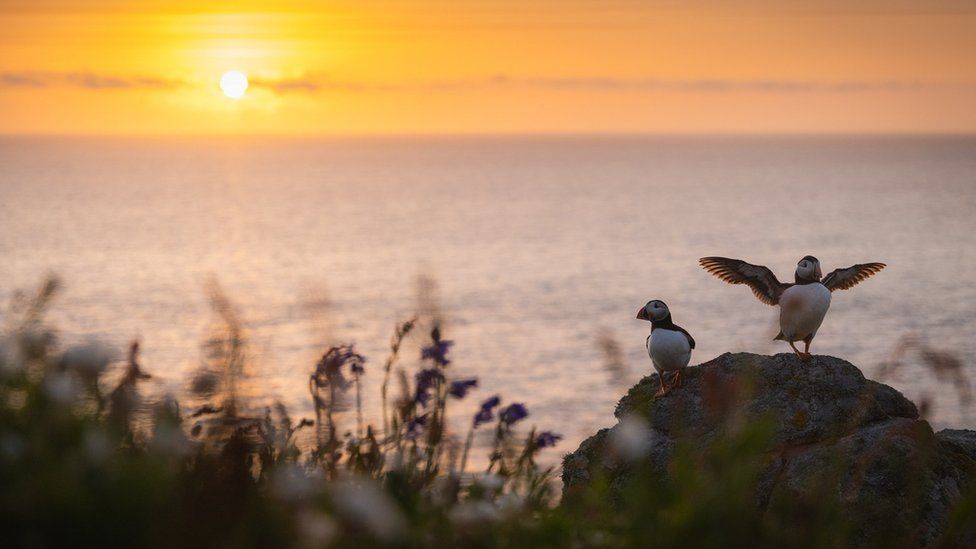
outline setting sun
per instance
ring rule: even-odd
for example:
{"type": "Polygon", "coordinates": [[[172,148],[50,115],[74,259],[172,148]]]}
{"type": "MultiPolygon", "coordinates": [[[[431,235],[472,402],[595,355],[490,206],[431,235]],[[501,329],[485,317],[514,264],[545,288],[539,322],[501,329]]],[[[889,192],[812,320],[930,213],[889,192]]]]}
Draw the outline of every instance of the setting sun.
{"type": "Polygon", "coordinates": [[[245,93],[248,87],[248,80],[245,74],[239,71],[232,70],[223,74],[220,80],[220,87],[225,96],[234,99],[240,99],[245,93]]]}

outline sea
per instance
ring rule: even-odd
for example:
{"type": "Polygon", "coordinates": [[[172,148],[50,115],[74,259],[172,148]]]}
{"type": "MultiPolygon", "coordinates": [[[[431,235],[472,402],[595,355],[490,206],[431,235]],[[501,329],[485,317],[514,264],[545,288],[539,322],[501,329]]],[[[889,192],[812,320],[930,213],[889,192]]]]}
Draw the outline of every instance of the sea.
{"type": "MultiPolygon", "coordinates": [[[[16,296],[32,293],[51,275],[63,286],[46,314],[63,347],[97,340],[122,356],[130,341],[140,341],[142,366],[153,376],[144,389],[148,399],[183,396],[208,354],[206,342],[221,323],[210,302],[215,287],[231,302],[246,334],[247,396],[256,408],[280,401],[296,419],[313,414],[307,383],[317,360],[330,345],[352,342],[367,359],[361,394],[367,419],[379,423],[379,388],[395,325],[421,313],[420,326],[402,347],[399,365],[410,378],[422,365],[420,354],[433,318],[440,322],[444,339],[451,340],[449,377],[478,379],[479,386],[463,401],[449,403],[460,437],[481,400],[498,393],[505,403],[524,402],[531,415],[519,425],[558,432],[565,438],[549,454],[552,462],[601,427],[612,426],[614,405],[630,385],[653,371],[644,347],[650,326],[634,317],[650,298],[666,301],[676,322],[696,337],[692,366],[727,352],[780,353],[790,350],[776,335],[776,310],[758,301],[745,286],[726,285],[698,267],[699,257],[720,255],[770,267],[781,280],[792,280],[795,263],[807,253],[819,257],[825,272],[867,261],[885,262],[887,269],[847,291],[838,291],[811,351],[842,358],[922,404],[934,426],[974,427],[972,391],[976,342],[976,136],[491,136],[294,138],[256,137],[170,138],[0,137],[0,321],[7,330],[16,319],[16,296]]],[[[340,420],[352,429],[351,412],[340,420]]]]}

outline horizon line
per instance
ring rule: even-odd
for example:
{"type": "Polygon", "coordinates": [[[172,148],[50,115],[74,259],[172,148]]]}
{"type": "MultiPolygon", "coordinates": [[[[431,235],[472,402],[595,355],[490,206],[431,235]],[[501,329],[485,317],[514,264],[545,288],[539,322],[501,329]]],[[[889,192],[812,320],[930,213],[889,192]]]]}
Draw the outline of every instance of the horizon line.
{"type": "Polygon", "coordinates": [[[638,138],[672,137],[729,138],[772,137],[795,138],[799,137],[898,138],[976,138],[976,129],[970,130],[931,131],[720,131],[713,132],[689,131],[543,131],[517,132],[492,131],[454,132],[340,132],[328,133],[254,132],[194,132],[94,133],[0,132],[0,139],[32,138],[91,139],[183,139],[204,138],[281,139],[285,138],[302,139],[358,139],[451,138],[638,138]]]}

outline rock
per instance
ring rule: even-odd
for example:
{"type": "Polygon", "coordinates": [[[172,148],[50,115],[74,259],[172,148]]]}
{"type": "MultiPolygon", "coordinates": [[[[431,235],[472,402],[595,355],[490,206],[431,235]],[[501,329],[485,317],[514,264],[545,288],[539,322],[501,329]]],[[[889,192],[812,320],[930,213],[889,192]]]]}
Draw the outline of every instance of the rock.
{"type": "Polygon", "coordinates": [[[941,441],[952,451],[975,460],[976,460],[976,431],[955,429],[945,429],[937,433],[941,441]]]}
{"type": "Polygon", "coordinates": [[[976,464],[976,431],[946,430],[936,434],[920,416],[915,405],[891,387],[866,379],[858,368],[841,359],[819,355],[804,363],[792,354],[766,356],[744,353],[728,353],[685,371],[684,385],[665,397],[654,397],[661,384],[656,374],[643,379],[622,398],[614,411],[619,423],[588,438],[563,463],[564,501],[570,502],[597,478],[606,480],[611,489],[635,482],[630,473],[637,467],[666,478],[676,448],[690,449],[693,456],[745,425],[762,425],[768,428],[761,450],[762,464],[756,482],[756,503],[760,513],[801,502],[818,502],[831,497],[843,516],[853,522],[853,540],[871,545],[884,545],[891,539],[922,547],[936,542],[943,533],[952,505],[967,488],[976,464]]]}

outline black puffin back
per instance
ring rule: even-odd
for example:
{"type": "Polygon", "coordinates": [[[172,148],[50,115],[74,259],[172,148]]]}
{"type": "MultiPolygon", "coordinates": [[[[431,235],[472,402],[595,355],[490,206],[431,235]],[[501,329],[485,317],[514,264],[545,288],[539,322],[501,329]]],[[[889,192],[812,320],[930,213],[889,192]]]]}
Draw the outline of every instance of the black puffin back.
{"type": "Polygon", "coordinates": [[[695,341],[688,331],[674,323],[670,314],[670,312],[667,317],[659,321],[652,321],[652,334],[655,329],[661,329],[680,332],[685,335],[688,340],[691,349],[695,349],[695,341]]]}

